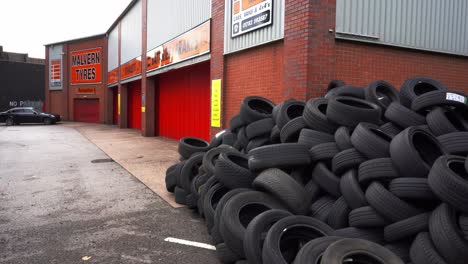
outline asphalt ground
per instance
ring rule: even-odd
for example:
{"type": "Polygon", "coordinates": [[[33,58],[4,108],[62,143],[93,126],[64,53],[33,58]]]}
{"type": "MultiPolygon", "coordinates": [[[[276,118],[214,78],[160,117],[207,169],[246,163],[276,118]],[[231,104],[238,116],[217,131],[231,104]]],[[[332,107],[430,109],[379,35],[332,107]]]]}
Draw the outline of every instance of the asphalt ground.
{"type": "Polygon", "coordinates": [[[0,263],[192,263],[218,263],[213,250],[168,242],[164,240],[169,237],[210,244],[210,240],[203,220],[187,208],[173,208],[124,169],[117,163],[109,160],[108,156],[74,129],[61,125],[44,126],[40,125],[24,125],[8,127],[0,125],[0,263]],[[96,163],[91,162],[100,159],[105,162],[96,163]]]}

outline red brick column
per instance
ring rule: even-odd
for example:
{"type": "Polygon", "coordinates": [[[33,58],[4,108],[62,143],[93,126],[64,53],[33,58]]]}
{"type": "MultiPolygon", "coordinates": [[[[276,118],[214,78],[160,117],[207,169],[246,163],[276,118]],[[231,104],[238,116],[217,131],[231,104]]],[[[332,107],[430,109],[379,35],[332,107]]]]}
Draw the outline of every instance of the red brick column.
{"type": "Polygon", "coordinates": [[[308,81],[307,98],[323,96],[330,81],[336,78],[335,36],[334,32],[336,20],[336,0],[310,0],[310,6],[311,14],[309,18],[309,25],[310,35],[308,59],[310,65],[308,75],[308,81]],[[329,32],[331,28],[333,31],[329,32]]]}
{"type": "MultiPolygon", "coordinates": [[[[222,100],[221,104],[222,106],[221,111],[221,124],[223,124],[223,119],[225,115],[224,103],[225,101],[223,90],[225,89],[224,72],[224,16],[225,0],[212,0],[212,8],[211,31],[211,59],[210,76],[211,80],[217,79],[221,79],[222,100]]],[[[223,128],[215,128],[210,126],[210,137],[212,137],[223,128]]]]}
{"type": "Polygon", "coordinates": [[[327,85],[335,76],[335,41],[334,34],[328,31],[335,28],[336,0],[286,0],[285,9],[284,62],[283,94],[285,98],[292,97],[303,100],[323,95],[327,85]]]}
{"type": "Polygon", "coordinates": [[[142,61],[142,77],[141,81],[142,93],[142,97],[144,98],[144,102],[142,98],[142,107],[145,107],[145,112],[142,112],[142,135],[147,137],[150,136],[155,136],[155,89],[154,80],[148,79],[146,75],[147,65],[146,55],[147,45],[147,0],[143,0],[142,3],[142,61]]]}
{"type": "Polygon", "coordinates": [[[283,91],[282,91],[284,98],[294,98],[300,100],[306,100],[307,91],[307,75],[309,71],[308,52],[309,52],[308,47],[310,41],[310,34],[309,21],[311,14],[311,2],[316,0],[285,0],[284,42],[283,91]]]}
{"type": "Polygon", "coordinates": [[[128,103],[128,84],[120,84],[119,82],[118,87],[118,93],[120,96],[120,113],[118,116],[118,127],[121,128],[128,128],[128,116],[127,111],[128,111],[127,107],[128,103]]]}

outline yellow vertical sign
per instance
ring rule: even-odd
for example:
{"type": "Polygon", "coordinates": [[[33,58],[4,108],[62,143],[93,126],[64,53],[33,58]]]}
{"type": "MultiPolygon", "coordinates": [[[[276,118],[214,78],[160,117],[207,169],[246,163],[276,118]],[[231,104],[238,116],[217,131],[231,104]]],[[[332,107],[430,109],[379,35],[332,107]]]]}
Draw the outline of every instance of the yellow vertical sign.
{"type": "Polygon", "coordinates": [[[211,89],[211,126],[214,127],[221,127],[221,79],[215,79],[217,80],[212,80],[211,89]]]}
{"type": "Polygon", "coordinates": [[[120,115],[121,101],[120,93],[118,93],[118,101],[117,99],[118,103],[117,101],[118,104],[117,109],[118,107],[117,111],[118,109],[118,115],[120,115]]]}

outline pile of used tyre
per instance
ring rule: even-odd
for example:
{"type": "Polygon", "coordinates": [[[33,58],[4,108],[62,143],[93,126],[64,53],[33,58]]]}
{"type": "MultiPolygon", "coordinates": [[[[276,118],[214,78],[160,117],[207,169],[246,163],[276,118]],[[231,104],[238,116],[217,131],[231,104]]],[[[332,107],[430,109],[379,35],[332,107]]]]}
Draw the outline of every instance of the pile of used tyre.
{"type": "Polygon", "coordinates": [[[443,84],[432,79],[419,77],[406,80],[399,91],[384,81],[375,81],[365,88],[349,86],[340,81],[332,81],[324,98],[313,98],[306,102],[290,99],[275,105],[262,97],[246,97],[240,108],[240,113],[230,120],[230,127],[216,135],[210,143],[196,138],[182,138],[179,145],[181,162],[167,169],[166,182],[168,191],[175,193],[176,202],[197,210],[204,218],[222,263],[410,263],[418,264],[439,263],[468,264],[468,134],[467,95],[449,90],[443,84]]]}

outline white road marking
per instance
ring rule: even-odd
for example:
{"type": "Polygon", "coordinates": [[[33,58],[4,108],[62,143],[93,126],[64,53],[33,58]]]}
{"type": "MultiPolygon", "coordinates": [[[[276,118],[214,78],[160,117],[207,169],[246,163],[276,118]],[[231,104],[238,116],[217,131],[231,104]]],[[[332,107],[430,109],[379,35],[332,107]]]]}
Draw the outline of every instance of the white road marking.
{"type": "Polygon", "coordinates": [[[208,249],[212,250],[216,250],[216,248],[215,246],[203,243],[197,242],[181,239],[170,237],[166,238],[165,237],[164,241],[174,243],[186,245],[196,247],[208,249]]]}

